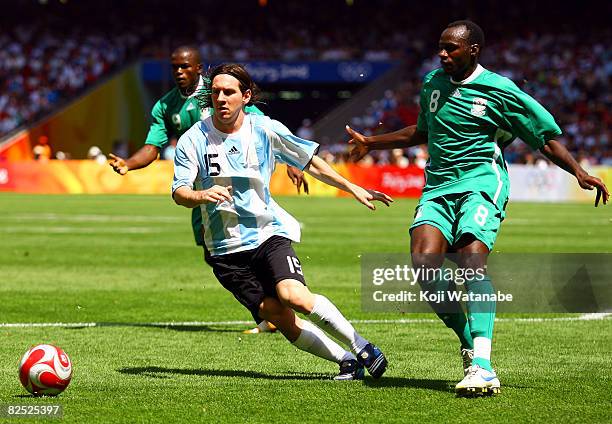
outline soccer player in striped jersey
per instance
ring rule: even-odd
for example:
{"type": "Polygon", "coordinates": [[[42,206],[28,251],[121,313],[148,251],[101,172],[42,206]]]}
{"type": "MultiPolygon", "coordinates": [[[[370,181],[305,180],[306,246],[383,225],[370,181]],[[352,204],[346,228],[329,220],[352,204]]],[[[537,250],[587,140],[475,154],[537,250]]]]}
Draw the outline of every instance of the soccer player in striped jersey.
{"type": "MultiPolygon", "coordinates": [[[[420,111],[417,124],[392,133],[366,137],[346,126],[354,147],[351,153],[354,160],[359,159],[372,150],[399,148],[428,144],[430,158],[425,170],[426,182],[411,228],[411,251],[414,268],[439,269],[447,252],[454,251],[458,253],[458,266],[468,269],[483,270],[498,233],[509,194],[508,172],[503,156],[503,148],[518,137],[534,149],[538,149],[555,164],[572,174],[583,189],[597,189],[595,207],[602,196],[604,205],[610,196],[602,180],[588,174],[556,139],[562,133],[551,114],[534,99],[522,91],[510,80],[486,69],[477,62],[484,44],[484,32],[473,22],[465,20],[451,23],[441,34],[438,51],[441,67],[425,76],[420,99],[420,111]]],[[[455,331],[460,341],[464,367],[464,378],[455,388],[459,395],[499,392],[500,383],[490,361],[496,302],[467,302],[467,318],[458,302],[431,305],[446,325],[455,331]]],[[[481,294],[494,293],[490,278],[468,280],[465,287],[469,293],[481,294]]],[[[453,281],[441,280],[421,281],[421,287],[432,292],[455,289],[453,281]]]]}
{"type": "Polygon", "coordinates": [[[270,178],[276,163],[281,162],[303,169],[317,179],[348,192],[369,208],[374,209],[373,200],[388,204],[393,200],[382,193],[363,189],[340,176],[324,161],[316,156],[318,143],[296,137],[281,123],[264,116],[247,113],[244,109],[254,101],[258,89],[243,66],[236,64],[223,64],[210,73],[211,92],[203,97],[205,105],[212,104],[214,111],[212,115],[191,128],[179,139],[175,156],[175,170],[172,191],[175,202],[189,208],[201,208],[205,229],[206,258],[219,282],[256,318],[265,319],[275,324],[285,337],[298,348],[341,365],[338,380],[362,379],[365,367],[374,378],[380,377],[386,369],[387,360],[380,350],[361,336],[326,296],[311,293],[305,284],[304,271],[290,243],[300,241],[300,227],[297,221],[274,201],[270,193],[270,178]],[[347,351],[327,336],[325,331],[347,346],[347,351]],[[299,319],[294,311],[307,315],[310,321],[299,319]]]}
{"type": "MultiPolygon", "coordinates": [[[[197,48],[189,46],[180,46],[173,50],[170,58],[175,86],[155,103],[151,112],[152,121],[144,145],[127,160],[110,153],[111,160],[109,164],[118,174],[123,175],[130,171],[144,168],[155,161],[164,147],[168,145],[171,138],[178,138],[193,125],[210,114],[208,108],[200,109],[196,96],[204,84],[200,54],[197,48]]],[[[192,212],[192,229],[197,246],[204,246],[202,220],[199,208],[194,208],[192,212]]],[[[293,167],[287,167],[287,172],[289,177],[297,187],[298,194],[303,184],[304,190],[308,194],[308,184],[300,170],[293,167]]],[[[246,330],[245,333],[254,333],[275,331],[274,326],[262,320],[258,326],[250,330],[246,330]]],[[[263,114],[255,105],[247,106],[246,112],[256,114],[263,114]]]]}

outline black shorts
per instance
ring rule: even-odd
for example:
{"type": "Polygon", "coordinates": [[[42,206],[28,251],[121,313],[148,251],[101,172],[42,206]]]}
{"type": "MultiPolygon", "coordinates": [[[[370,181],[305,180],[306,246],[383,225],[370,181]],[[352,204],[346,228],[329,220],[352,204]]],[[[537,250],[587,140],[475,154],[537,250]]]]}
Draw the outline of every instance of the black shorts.
{"type": "Polygon", "coordinates": [[[223,287],[232,293],[237,300],[249,310],[257,323],[262,321],[258,314],[259,306],[265,297],[278,298],[276,290],[276,284],[285,279],[292,279],[297,280],[306,285],[301,266],[289,239],[279,236],[272,236],[256,249],[242,252],[212,256],[206,248],[204,248],[206,262],[211,266],[216,277],[223,287]]]}

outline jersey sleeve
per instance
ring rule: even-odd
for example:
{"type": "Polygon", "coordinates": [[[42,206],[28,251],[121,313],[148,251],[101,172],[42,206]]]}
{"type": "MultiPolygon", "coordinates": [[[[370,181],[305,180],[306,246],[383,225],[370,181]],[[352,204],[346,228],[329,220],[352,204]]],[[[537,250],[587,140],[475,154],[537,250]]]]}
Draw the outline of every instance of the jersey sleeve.
{"type": "Polygon", "coordinates": [[[539,149],[544,146],[546,142],[556,137],[562,133],[560,128],[555,121],[553,116],[539,103],[532,97],[518,88],[514,83],[511,83],[508,90],[508,95],[504,96],[503,107],[503,116],[512,133],[521,139],[534,149],[539,149]]]}
{"type": "Polygon", "coordinates": [[[420,94],[420,100],[419,104],[420,108],[418,115],[417,122],[417,130],[420,132],[428,132],[428,126],[426,114],[425,86],[423,87],[420,94]]]}
{"type": "Polygon", "coordinates": [[[319,144],[313,141],[300,138],[292,134],[290,130],[281,123],[274,120],[270,120],[270,125],[269,132],[272,150],[277,161],[293,166],[302,170],[309,164],[313,157],[317,152],[319,148],[319,144]]]}
{"type": "Polygon", "coordinates": [[[188,135],[182,135],[178,141],[175,152],[174,163],[174,174],[172,186],[172,195],[180,187],[185,186],[192,187],[198,174],[199,168],[197,158],[197,154],[195,150],[194,144],[188,135]]]}
{"type": "Polygon", "coordinates": [[[158,148],[162,148],[166,144],[168,143],[168,135],[166,127],[164,121],[163,110],[163,106],[159,100],[154,106],[151,113],[152,121],[146,139],[145,144],[149,144],[157,146],[158,148]]]}
{"type": "Polygon", "coordinates": [[[417,120],[417,130],[420,132],[428,132],[428,126],[427,117],[428,109],[427,98],[427,94],[429,83],[435,74],[436,70],[435,70],[428,73],[423,79],[423,83],[422,88],[420,94],[420,99],[419,104],[420,108],[417,120]]]}

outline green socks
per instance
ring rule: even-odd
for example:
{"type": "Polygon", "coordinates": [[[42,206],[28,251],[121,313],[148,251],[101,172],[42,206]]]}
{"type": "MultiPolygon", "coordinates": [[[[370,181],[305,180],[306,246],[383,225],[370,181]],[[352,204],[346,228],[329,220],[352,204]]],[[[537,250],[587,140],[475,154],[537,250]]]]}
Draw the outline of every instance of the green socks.
{"type": "Polygon", "coordinates": [[[492,283],[487,275],[484,279],[467,281],[466,284],[467,291],[471,298],[467,301],[468,316],[471,336],[474,343],[474,357],[472,364],[477,365],[486,370],[493,371],[490,360],[491,354],[491,347],[496,307],[496,302],[493,300],[484,300],[478,299],[479,295],[494,294],[492,283]]]}
{"type": "MultiPolygon", "coordinates": [[[[482,300],[479,296],[495,294],[490,278],[486,276],[482,280],[465,281],[467,292],[471,297],[466,304],[468,312],[467,317],[458,301],[449,299],[449,296],[445,293],[445,301],[441,303],[429,302],[431,306],[441,320],[456,333],[461,343],[461,348],[474,349],[474,359],[471,363],[489,371],[493,371],[490,360],[491,354],[491,347],[496,307],[496,302],[492,300],[482,300]]],[[[456,289],[455,282],[442,278],[421,284],[421,289],[433,293],[441,291],[448,292],[456,289]]]]}

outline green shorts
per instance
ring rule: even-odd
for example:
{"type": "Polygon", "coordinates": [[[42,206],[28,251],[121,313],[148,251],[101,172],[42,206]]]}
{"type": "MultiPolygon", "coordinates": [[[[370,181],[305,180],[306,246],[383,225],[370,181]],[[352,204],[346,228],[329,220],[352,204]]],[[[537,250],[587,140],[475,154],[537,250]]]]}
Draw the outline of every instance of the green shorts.
{"type": "Polygon", "coordinates": [[[487,246],[491,251],[496,240],[503,217],[503,213],[486,197],[479,192],[470,192],[468,193],[451,194],[420,202],[416,209],[414,221],[410,228],[410,231],[421,225],[427,224],[438,228],[442,233],[452,248],[464,234],[471,234],[487,246]]]}

